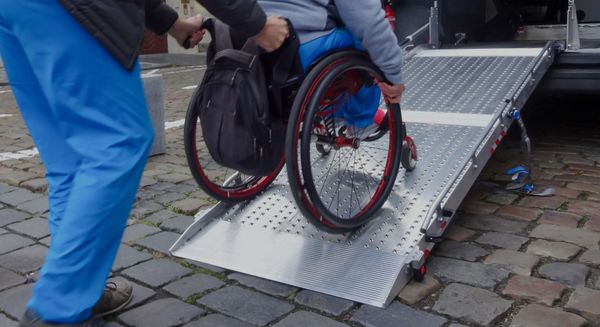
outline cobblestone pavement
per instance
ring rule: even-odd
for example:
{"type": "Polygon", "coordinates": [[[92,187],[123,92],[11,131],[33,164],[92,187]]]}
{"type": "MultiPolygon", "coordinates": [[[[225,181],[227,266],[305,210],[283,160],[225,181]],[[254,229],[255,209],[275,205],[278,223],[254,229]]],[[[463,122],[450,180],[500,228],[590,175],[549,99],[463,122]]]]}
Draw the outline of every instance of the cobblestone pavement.
{"type": "MultiPolygon", "coordinates": [[[[198,209],[210,206],[213,201],[197,189],[189,173],[184,156],[181,127],[167,130],[167,154],[150,158],[114,269],[114,276],[131,280],[135,287],[135,298],[125,311],[107,318],[115,326],[183,326],[187,327],[210,326],[454,326],[600,326],[600,133],[596,116],[598,99],[551,98],[533,101],[527,108],[534,149],[533,160],[536,183],[555,187],[558,195],[548,198],[523,197],[502,190],[507,178],[502,171],[519,163],[518,131],[512,130],[466,198],[460,212],[445,241],[436,248],[428,264],[429,273],[423,283],[411,282],[388,308],[383,310],[205,265],[169,257],[166,250],[191,221],[198,209]]],[[[50,241],[48,236],[44,172],[16,108],[9,86],[3,85],[0,94],[0,327],[16,326],[50,241]]],[[[159,69],[164,74],[166,97],[166,121],[183,120],[187,101],[202,72],[202,67],[159,69]]]]}

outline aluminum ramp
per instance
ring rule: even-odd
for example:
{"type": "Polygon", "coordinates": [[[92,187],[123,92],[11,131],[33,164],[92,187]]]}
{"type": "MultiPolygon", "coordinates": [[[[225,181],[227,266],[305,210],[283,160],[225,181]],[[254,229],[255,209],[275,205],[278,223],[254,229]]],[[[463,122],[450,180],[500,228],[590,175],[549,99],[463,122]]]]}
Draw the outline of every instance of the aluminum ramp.
{"type": "Polygon", "coordinates": [[[543,48],[425,50],[412,57],[405,66],[407,90],[403,100],[403,114],[409,133],[416,140],[420,158],[416,169],[410,173],[400,172],[394,190],[376,219],[356,232],[342,235],[324,233],[312,226],[297,210],[287,182],[287,176],[284,171],[266,192],[254,200],[235,205],[221,203],[197,214],[195,221],[171,248],[173,255],[375,306],[385,307],[412,277],[412,267],[419,268],[425,255],[441,237],[455,211],[512,122],[507,113],[514,108],[521,108],[555,57],[550,44],[543,48]]]}

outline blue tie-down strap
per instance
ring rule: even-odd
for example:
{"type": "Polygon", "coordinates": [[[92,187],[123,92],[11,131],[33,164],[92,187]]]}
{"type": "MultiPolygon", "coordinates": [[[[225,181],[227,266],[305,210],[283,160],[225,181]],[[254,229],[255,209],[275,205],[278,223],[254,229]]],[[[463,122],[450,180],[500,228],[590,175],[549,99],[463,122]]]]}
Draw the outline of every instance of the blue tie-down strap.
{"type": "Polygon", "coordinates": [[[555,191],[553,188],[549,188],[538,190],[533,183],[526,183],[522,182],[524,177],[529,176],[529,171],[523,166],[517,166],[517,167],[510,169],[505,173],[512,176],[511,178],[513,182],[507,185],[506,189],[512,191],[525,195],[532,196],[536,196],[547,197],[555,195],[555,191]]]}
{"type": "Polygon", "coordinates": [[[508,169],[507,174],[512,176],[511,178],[513,182],[517,183],[521,183],[521,182],[525,176],[529,175],[529,171],[523,166],[518,166],[509,170],[508,169]]]}

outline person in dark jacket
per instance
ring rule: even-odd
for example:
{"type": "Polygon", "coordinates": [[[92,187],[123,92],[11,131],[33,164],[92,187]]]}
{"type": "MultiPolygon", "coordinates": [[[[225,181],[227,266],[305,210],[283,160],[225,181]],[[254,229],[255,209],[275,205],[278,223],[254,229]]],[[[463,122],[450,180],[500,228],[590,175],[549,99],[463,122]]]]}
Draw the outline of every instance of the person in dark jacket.
{"type": "MultiPolygon", "coordinates": [[[[113,313],[126,306],[132,298],[132,287],[124,281],[106,282],[115,258],[152,141],[152,127],[144,97],[137,56],[143,34],[144,24],[158,34],[169,32],[182,44],[187,38],[194,46],[201,38],[201,17],[182,19],[160,0],[55,0],[0,0],[0,50],[16,100],[45,166],[48,184],[49,218],[51,245],[20,326],[42,327],[59,326],[99,326],[101,321],[95,317],[113,313]]],[[[287,24],[280,18],[266,16],[253,0],[205,0],[201,2],[219,18],[249,36],[254,36],[259,44],[269,51],[277,48],[287,36],[287,24]]]]}

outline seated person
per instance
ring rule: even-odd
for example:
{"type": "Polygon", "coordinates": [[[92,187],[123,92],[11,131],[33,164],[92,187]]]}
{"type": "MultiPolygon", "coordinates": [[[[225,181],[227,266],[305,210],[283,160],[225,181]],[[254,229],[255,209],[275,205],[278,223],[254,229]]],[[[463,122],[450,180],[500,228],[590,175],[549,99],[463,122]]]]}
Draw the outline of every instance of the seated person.
{"type": "Polygon", "coordinates": [[[341,111],[347,125],[355,129],[352,134],[360,137],[369,135],[377,126],[373,121],[380,102],[380,94],[383,93],[387,101],[399,104],[401,95],[404,90],[402,74],[402,52],[395,35],[386,19],[380,0],[257,0],[263,10],[269,14],[283,16],[291,21],[299,37],[301,45],[299,52],[301,62],[304,69],[327,52],[339,48],[352,47],[367,51],[371,59],[381,70],[391,84],[377,82],[378,87],[364,87],[349,100],[341,111]],[[336,22],[340,22],[345,26],[341,27],[336,22]]]}

